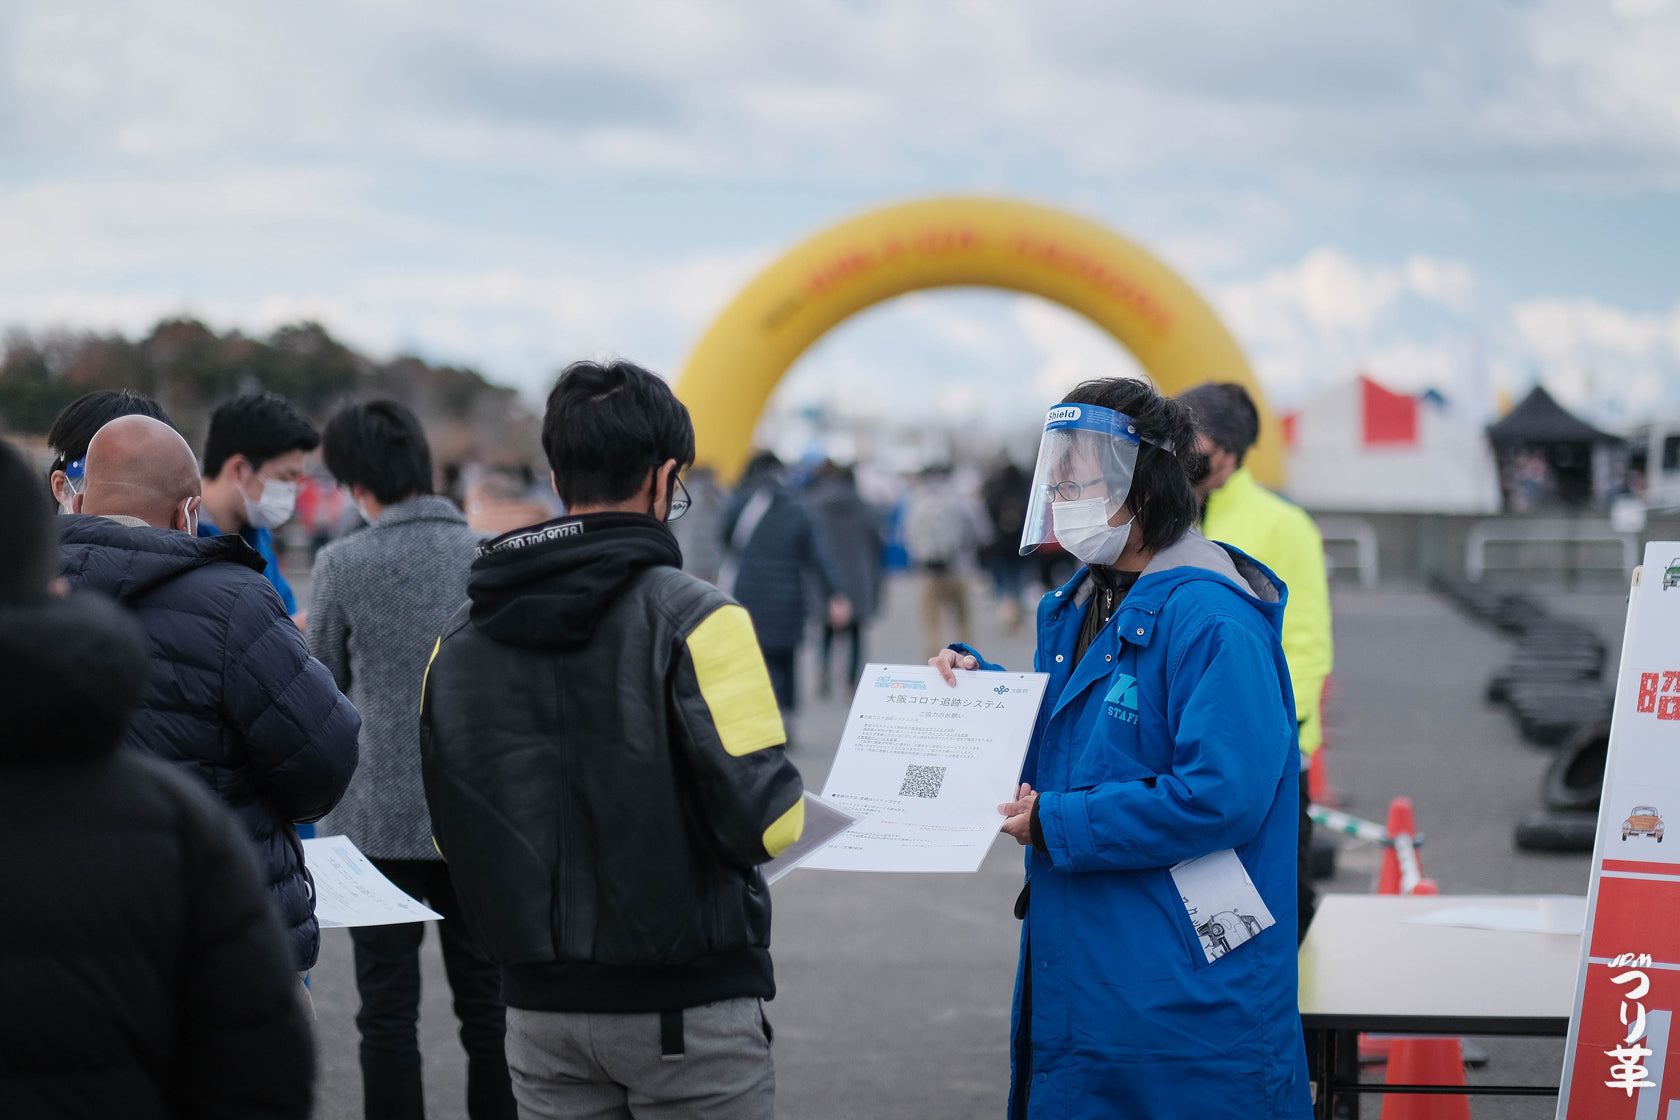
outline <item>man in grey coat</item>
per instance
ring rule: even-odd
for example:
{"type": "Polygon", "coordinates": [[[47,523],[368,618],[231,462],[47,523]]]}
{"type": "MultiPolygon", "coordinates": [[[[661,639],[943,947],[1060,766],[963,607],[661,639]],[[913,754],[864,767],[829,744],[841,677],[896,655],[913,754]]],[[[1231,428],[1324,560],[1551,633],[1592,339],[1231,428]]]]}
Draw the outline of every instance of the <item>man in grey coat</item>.
{"type": "MultiPolygon", "coordinates": [[[[333,416],[322,434],[327,468],[349,492],[369,526],[323,548],[312,571],[310,647],[362,710],[361,767],[338,807],[321,822],[322,833],[347,835],[392,882],[445,917],[438,931],[468,1064],[467,1105],[471,1120],[513,1120],[515,1110],[504,1054],[505,1017],[499,972],[476,944],[462,918],[447,867],[433,843],[420,766],[419,717],[425,667],[446,622],[466,598],[468,572],[476,551],[477,536],[451,502],[432,493],[432,462],[424,434],[412,412],[393,401],[349,405],[333,416]]],[[[420,990],[418,953],[424,926],[414,923],[351,929],[362,1006],[358,1015],[367,1120],[424,1117],[420,1059],[416,1033],[420,990]]]]}

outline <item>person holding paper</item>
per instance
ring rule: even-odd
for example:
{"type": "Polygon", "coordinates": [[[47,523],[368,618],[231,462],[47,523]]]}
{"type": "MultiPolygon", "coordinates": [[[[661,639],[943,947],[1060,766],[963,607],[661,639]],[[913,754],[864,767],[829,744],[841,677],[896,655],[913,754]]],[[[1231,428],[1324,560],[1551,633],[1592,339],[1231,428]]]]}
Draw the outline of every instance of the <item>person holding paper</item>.
{"type": "MultiPolygon", "coordinates": [[[[367,527],[322,548],[311,573],[309,647],[362,714],[359,766],[341,800],[321,822],[322,835],[345,834],[387,880],[444,917],[436,927],[467,1063],[466,1100],[468,1120],[513,1120],[516,1112],[504,1056],[505,1018],[499,971],[473,939],[462,916],[448,869],[434,844],[420,769],[418,720],[422,674],[438,634],[467,595],[468,572],[476,551],[477,536],[452,502],[433,493],[432,453],[418,418],[398,401],[348,403],[333,415],[321,433],[324,463],[367,522],[367,527]]],[[[365,1120],[424,1120],[422,1054],[417,1035],[421,993],[420,950],[425,924],[396,921],[350,928],[361,1007],[357,1013],[365,1120]]]]}
{"type": "MultiPolygon", "coordinates": [[[[1040,603],[1035,668],[1051,677],[1014,802],[1004,805],[1004,831],[1026,846],[1026,883],[1016,910],[1024,918],[1012,1040],[1011,1120],[1226,1115],[1294,1120],[1312,1115],[1305,1056],[1296,1003],[1295,830],[1298,773],[1294,706],[1279,636],[1287,591],[1273,573],[1238,550],[1206,541],[1194,527],[1198,507],[1191,482],[1205,470],[1190,412],[1141,381],[1119,378],[1084,383],[1049,413],[1022,536],[1023,554],[1052,539],[1087,565],[1040,603]]],[[[1000,669],[959,644],[931,661],[955,684],[954,669],[1000,669]]]]}

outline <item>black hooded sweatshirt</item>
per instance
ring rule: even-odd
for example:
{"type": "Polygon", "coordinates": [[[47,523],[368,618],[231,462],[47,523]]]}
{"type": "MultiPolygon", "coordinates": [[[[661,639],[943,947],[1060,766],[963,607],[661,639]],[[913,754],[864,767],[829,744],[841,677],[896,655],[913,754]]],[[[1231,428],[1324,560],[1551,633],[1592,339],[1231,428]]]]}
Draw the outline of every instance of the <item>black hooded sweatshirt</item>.
{"type": "Polygon", "coordinates": [[[89,594],[67,599],[0,608],[0,897],[0,1117],[144,1120],[205,1117],[304,1118],[311,1113],[314,1058],[292,960],[245,838],[232,818],[197,783],[162,762],[117,747],[147,679],[144,637],[120,609],[89,594]]]}
{"type": "Polygon", "coordinates": [[[605,513],[562,518],[483,544],[469,581],[470,600],[448,624],[429,667],[422,708],[422,764],[435,833],[473,932],[502,967],[508,1005],[535,1010],[634,1012],[673,1010],[726,998],[773,995],[769,894],[757,866],[786,848],[802,822],[800,778],[786,755],[773,693],[745,611],[716,588],[679,571],[681,552],[664,525],[644,515],[605,513]]]}

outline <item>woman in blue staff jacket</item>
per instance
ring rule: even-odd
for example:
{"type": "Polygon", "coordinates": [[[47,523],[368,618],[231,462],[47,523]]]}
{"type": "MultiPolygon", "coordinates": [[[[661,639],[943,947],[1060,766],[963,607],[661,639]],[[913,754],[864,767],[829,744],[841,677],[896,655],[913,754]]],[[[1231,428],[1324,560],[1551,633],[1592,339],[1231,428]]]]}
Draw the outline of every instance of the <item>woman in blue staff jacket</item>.
{"type": "MultiPolygon", "coordinates": [[[[1294,706],[1280,640],[1287,589],[1269,570],[1236,549],[1209,542],[1196,529],[1192,476],[1203,471],[1189,410],[1137,380],[1113,379],[1081,384],[1049,416],[1022,542],[1023,553],[1053,537],[1087,566],[1040,602],[1035,669],[1050,677],[1015,801],[1003,806],[1004,830],[1026,846],[1026,881],[1016,913],[1024,919],[1012,1027],[1011,1120],[1310,1117],[1311,1105],[1297,1003],[1295,868],[1298,763],[1294,706]]],[[[954,669],[1000,669],[961,644],[932,659],[954,685],[954,669]]]]}

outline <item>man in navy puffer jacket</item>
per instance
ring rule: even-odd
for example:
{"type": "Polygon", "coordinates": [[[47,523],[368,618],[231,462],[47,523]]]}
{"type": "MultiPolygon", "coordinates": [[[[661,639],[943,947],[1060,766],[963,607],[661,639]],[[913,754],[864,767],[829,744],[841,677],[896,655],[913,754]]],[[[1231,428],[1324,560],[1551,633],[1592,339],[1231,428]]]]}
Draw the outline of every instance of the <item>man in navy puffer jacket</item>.
{"type": "Polygon", "coordinates": [[[312,887],[293,822],[317,820],[339,800],[355,770],[360,716],[307,646],[263,572],[263,559],[238,536],[199,538],[195,535],[200,478],[190,448],[172,428],[144,416],[118,418],[100,430],[88,449],[84,493],[75,498],[78,514],[61,518],[62,572],[72,587],[106,594],[131,610],[147,635],[150,675],[141,705],[130,721],[123,743],[174,763],[201,779],[234,812],[251,838],[300,972],[313,966],[320,946],[312,887]]]}

